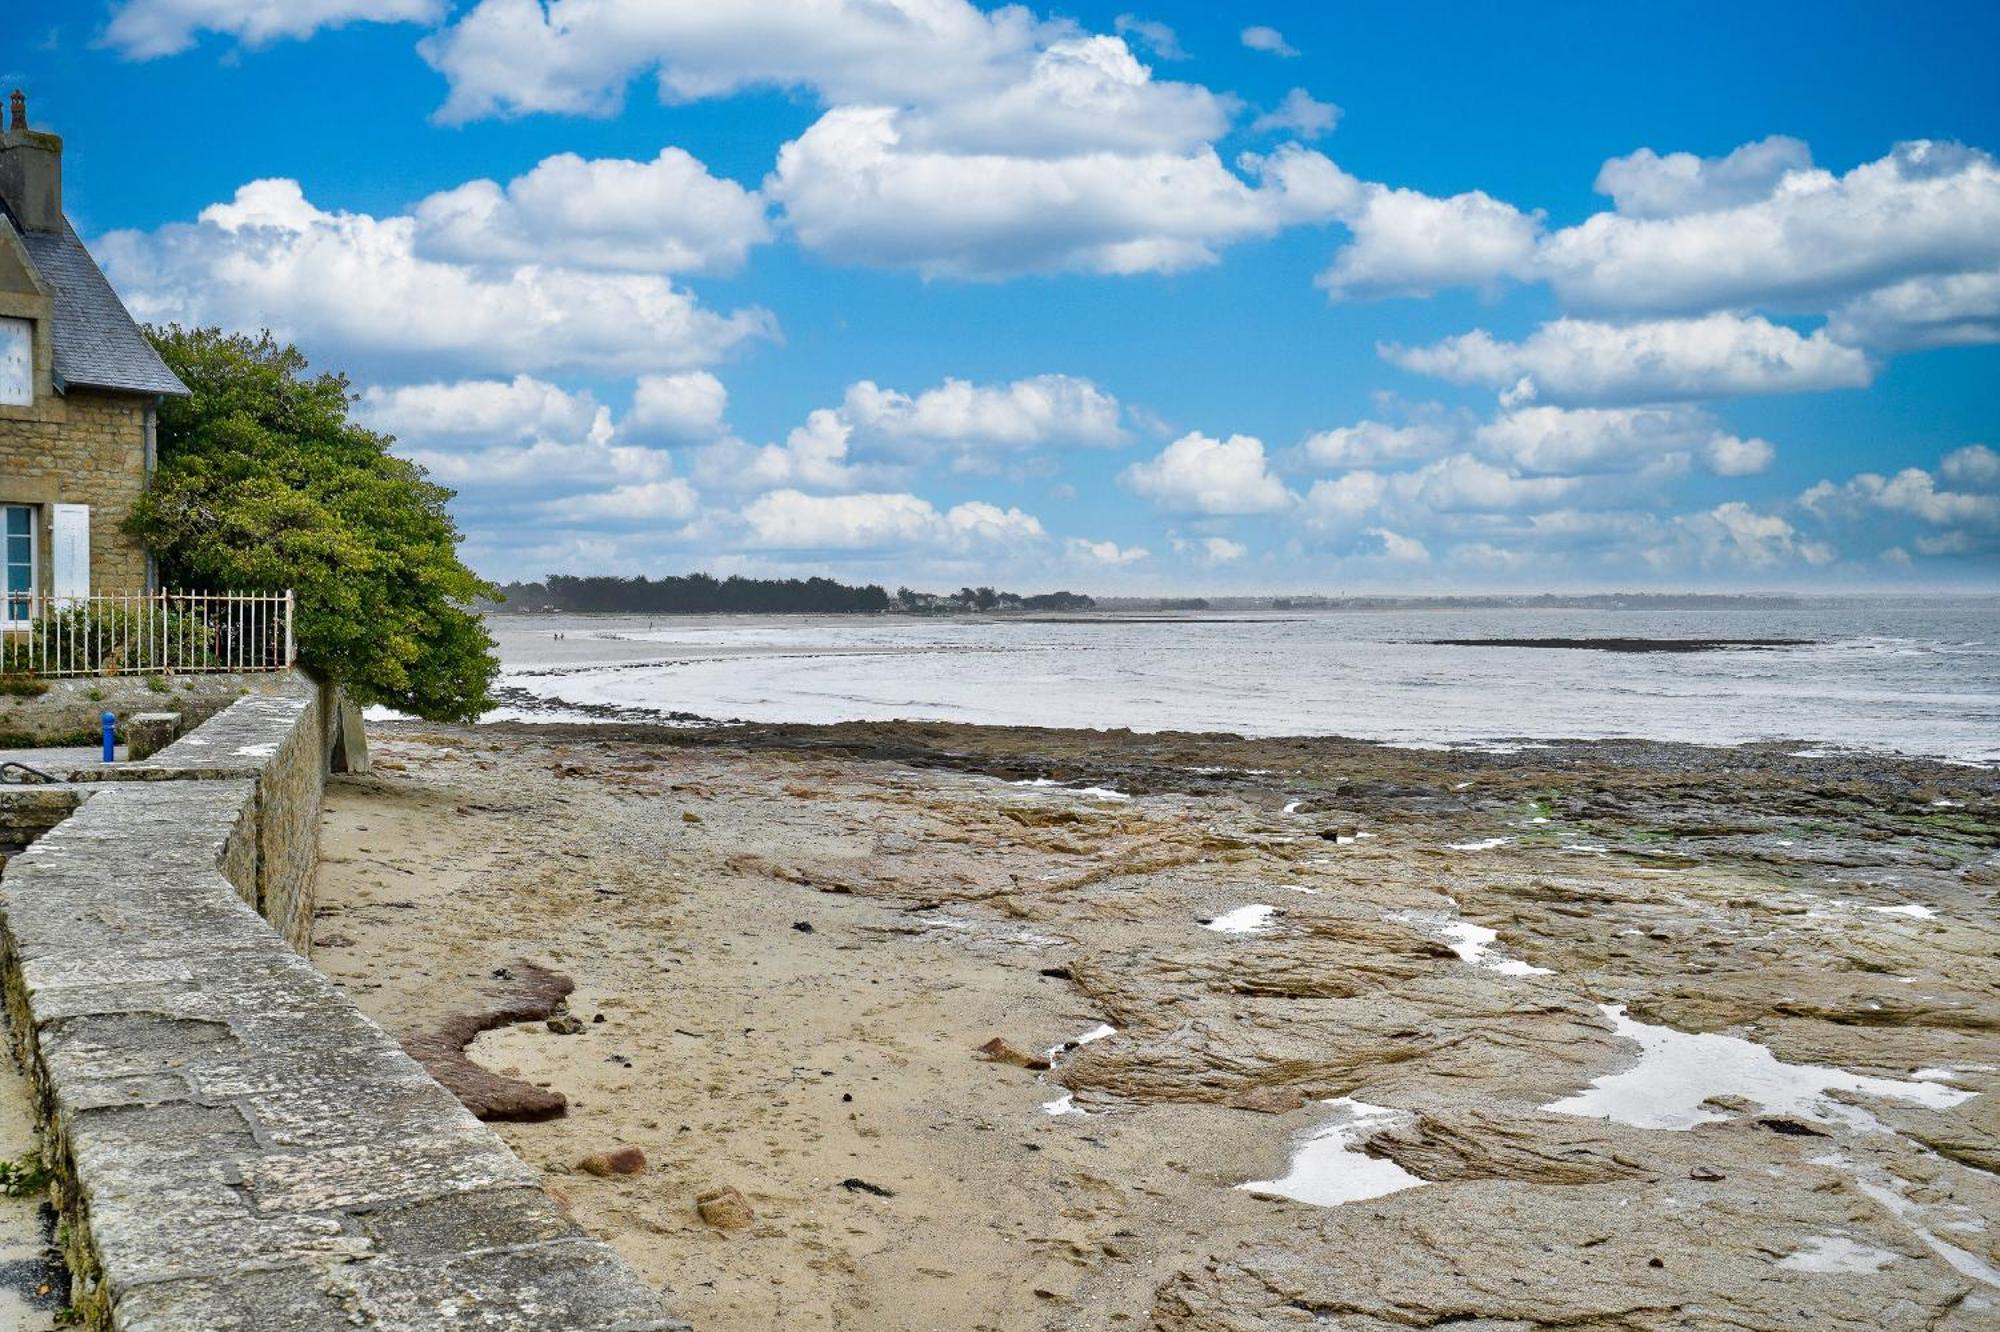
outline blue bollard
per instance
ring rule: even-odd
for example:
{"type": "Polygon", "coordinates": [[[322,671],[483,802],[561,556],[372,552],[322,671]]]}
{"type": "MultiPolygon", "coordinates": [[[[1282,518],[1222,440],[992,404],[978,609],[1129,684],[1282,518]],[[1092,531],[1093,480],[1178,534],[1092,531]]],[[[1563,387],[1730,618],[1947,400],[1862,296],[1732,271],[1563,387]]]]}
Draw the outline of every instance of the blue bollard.
{"type": "Polygon", "coordinates": [[[115,762],[115,732],[116,714],[110,711],[106,711],[101,714],[102,736],[102,750],[103,762],[107,764],[115,762]]]}

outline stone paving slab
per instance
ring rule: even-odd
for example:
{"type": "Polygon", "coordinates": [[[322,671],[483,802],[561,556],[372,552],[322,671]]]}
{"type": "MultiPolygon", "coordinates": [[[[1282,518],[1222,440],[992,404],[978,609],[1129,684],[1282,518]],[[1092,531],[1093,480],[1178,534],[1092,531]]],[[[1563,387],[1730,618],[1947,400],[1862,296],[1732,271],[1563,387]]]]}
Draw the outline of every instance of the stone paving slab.
{"type": "Polygon", "coordinates": [[[247,698],[148,761],[178,780],[111,781],[8,865],[0,890],[9,1010],[32,1036],[34,1084],[61,1163],[57,1195],[71,1221],[70,1266],[83,1277],[79,1306],[94,1326],[132,1332],[313,1332],[316,1328],[524,1332],[657,1332],[685,1328],[612,1251],[581,1232],[540,1189],[538,1177],[271,929],[233,877],[259,883],[272,811],[261,809],[259,764],[295,750],[295,730],[316,715],[285,696],[247,698]]]}
{"type": "MultiPolygon", "coordinates": [[[[100,747],[54,747],[0,749],[0,762],[17,762],[39,770],[60,781],[73,780],[78,773],[97,775],[104,769],[100,747]]],[[[114,757],[121,760],[125,754],[125,746],[114,747],[114,757]]]]}

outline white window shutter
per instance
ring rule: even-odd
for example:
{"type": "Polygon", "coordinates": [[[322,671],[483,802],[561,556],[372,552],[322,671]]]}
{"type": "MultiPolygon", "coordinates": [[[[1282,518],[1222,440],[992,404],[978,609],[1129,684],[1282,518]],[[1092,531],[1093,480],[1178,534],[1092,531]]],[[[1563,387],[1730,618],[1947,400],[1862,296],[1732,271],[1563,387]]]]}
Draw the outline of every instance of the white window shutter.
{"type": "Polygon", "coordinates": [[[87,504],[54,504],[52,508],[52,563],[51,594],[58,606],[90,594],[90,510],[87,504]]]}
{"type": "Polygon", "coordinates": [[[0,318],[0,404],[25,406],[34,403],[33,324],[28,319],[0,318]]]}

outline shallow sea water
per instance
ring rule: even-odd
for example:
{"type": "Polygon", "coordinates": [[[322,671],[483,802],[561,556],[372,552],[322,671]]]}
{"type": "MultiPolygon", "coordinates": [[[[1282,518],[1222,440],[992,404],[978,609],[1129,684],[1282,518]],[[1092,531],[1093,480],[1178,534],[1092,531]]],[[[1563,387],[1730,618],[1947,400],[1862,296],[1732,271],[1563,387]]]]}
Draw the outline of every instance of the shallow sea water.
{"type": "Polygon", "coordinates": [[[1008,725],[1221,731],[1254,736],[1335,734],[1424,747],[1515,740],[1642,738],[1716,744],[1795,739],[1803,751],[1845,748],[2000,763],[2000,598],[1821,598],[1792,607],[1696,611],[1448,610],[1199,616],[1183,620],[858,617],[492,616],[508,684],[542,701],[540,707],[499,709],[494,718],[582,719],[573,706],[770,722],[929,720],[1008,725]],[[1671,654],[1431,645],[1421,640],[1474,637],[1801,638],[1812,646],[1671,654]]]}

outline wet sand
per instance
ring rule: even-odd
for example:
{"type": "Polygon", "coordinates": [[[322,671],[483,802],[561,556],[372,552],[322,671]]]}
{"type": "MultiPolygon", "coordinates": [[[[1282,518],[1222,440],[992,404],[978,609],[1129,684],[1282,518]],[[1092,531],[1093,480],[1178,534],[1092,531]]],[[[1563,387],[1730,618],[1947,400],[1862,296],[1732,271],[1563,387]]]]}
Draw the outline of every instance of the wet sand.
{"type": "Polygon", "coordinates": [[[701,1329],[1168,1328],[1970,1328],[1991,1325],[2000,1267],[2000,1048],[1994,888],[2000,885],[2000,777],[1899,761],[1621,744],[1437,754],[1357,744],[914,725],[673,730],[642,727],[376,728],[377,774],[338,780],[330,795],[315,960],[391,1030],[420,1033],[480,1004],[518,959],[573,976],[574,1035],[535,1021],[488,1032],[470,1050],[485,1067],[564,1094],[568,1113],[548,1122],[495,1125],[587,1227],[611,1241],[701,1329]],[[1660,1028],[1754,1041],[1696,1049],[1693,1068],[1736,1070],[1689,1098],[1687,1067],[1644,1063],[1660,1028]],[[725,1185],[746,1195],[756,1217],[739,1230],[704,1224],[694,1198],[725,1185]],[[630,1144],[649,1158],[644,1175],[601,1179],[575,1168],[585,1155],[630,1144]],[[995,1036],[1052,1069],[1016,1067],[975,1053],[995,1036]]]}
{"type": "MultiPolygon", "coordinates": [[[[0,1332],[51,1332],[59,1326],[58,1314],[69,1302],[69,1276],[52,1244],[54,1223],[46,1182],[37,1178],[15,1185],[13,1193],[0,1189],[0,1332]]],[[[12,1057],[0,1061],[0,1161],[36,1170],[41,1148],[31,1087],[12,1057]]],[[[15,1037],[11,1020],[0,1016],[0,1034],[12,1047],[15,1037]]]]}

